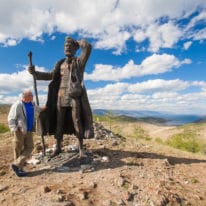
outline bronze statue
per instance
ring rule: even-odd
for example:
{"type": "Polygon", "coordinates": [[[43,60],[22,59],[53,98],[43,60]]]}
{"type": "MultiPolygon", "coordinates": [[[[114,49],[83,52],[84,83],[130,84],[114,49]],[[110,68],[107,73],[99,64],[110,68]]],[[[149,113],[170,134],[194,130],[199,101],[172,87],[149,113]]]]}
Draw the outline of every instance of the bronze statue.
{"type": "Polygon", "coordinates": [[[42,72],[36,71],[34,66],[29,66],[28,71],[35,76],[37,80],[52,80],[49,85],[48,92],[46,107],[47,107],[46,111],[41,114],[40,117],[42,124],[43,134],[55,135],[56,143],[56,147],[52,157],[56,156],[62,152],[61,147],[61,143],[63,140],[63,134],[74,134],[77,136],[79,143],[79,153],[81,158],[83,155],[83,138],[92,138],[94,135],[93,126],[92,113],[83,80],[84,69],[91,52],[92,46],[87,41],[83,39],[78,41],[73,39],[69,37],[65,37],[64,52],[66,57],[57,62],[54,68],[51,72],[42,72]],[[75,56],[76,52],[81,47],[81,54],[77,57],[75,56]]]}

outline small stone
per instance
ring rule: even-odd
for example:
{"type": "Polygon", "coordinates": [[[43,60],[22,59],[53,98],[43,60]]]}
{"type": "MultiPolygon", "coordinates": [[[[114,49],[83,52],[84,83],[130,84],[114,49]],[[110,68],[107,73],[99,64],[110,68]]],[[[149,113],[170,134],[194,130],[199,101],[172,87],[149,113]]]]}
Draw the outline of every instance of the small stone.
{"type": "Polygon", "coordinates": [[[60,189],[58,189],[57,192],[57,194],[63,194],[64,192],[60,189]]]}
{"type": "Polygon", "coordinates": [[[83,191],[80,195],[80,199],[83,200],[89,199],[88,198],[88,192],[87,191],[83,191]]]}
{"type": "Polygon", "coordinates": [[[167,159],[162,160],[165,161],[162,163],[166,165],[164,166],[170,166],[169,160],[167,159]]]}
{"type": "Polygon", "coordinates": [[[47,148],[46,151],[47,154],[51,154],[54,150],[54,148],[47,148]]]}
{"type": "Polygon", "coordinates": [[[117,146],[118,144],[117,140],[115,140],[112,142],[112,146],[117,146]]]}
{"type": "Polygon", "coordinates": [[[51,191],[51,190],[52,189],[47,186],[45,186],[44,189],[44,193],[47,193],[51,191]]]}
{"type": "Polygon", "coordinates": [[[79,149],[77,145],[68,145],[66,148],[66,149],[68,152],[73,151],[78,151],[79,149]]]}
{"type": "Polygon", "coordinates": [[[134,197],[134,194],[130,192],[127,192],[126,199],[128,201],[133,201],[134,197]]]}
{"type": "Polygon", "coordinates": [[[10,187],[6,186],[1,186],[0,184],[0,192],[1,192],[8,189],[10,187]]]}
{"type": "Polygon", "coordinates": [[[4,176],[6,173],[6,171],[2,170],[0,170],[0,176],[4,176]]]}
{"type": "Polygon", "coordinates": [[[32,158],[33,159],[28,160],[27,163],[30,164],[35,165],[40,164],[40,160],[32,158]]]}
{"type": "Polygon", "coordinates": [[[61,202],[65,200],[65,199],[64,195],[60,194],[58,196],[58,201],[61,202]]]}
{"type": "Polygon", "coordinates": [[[125,178],[124,180],[121,176],[117,181],[117,185],[121,187],[125,184],[126,180],[125,182],[125,178]]]}
{"type": "Polygon", "coordinates": [[[95,182],[91,182],[90,185],[90,187],[94,189],[95,188],[97,187],[97,183],[95,182]]]}
{"type": "Polygon", "coordinates": [[[107,156],[103,156],[102,158],[102,162],[109,162],[109,157],[107,156]]]}

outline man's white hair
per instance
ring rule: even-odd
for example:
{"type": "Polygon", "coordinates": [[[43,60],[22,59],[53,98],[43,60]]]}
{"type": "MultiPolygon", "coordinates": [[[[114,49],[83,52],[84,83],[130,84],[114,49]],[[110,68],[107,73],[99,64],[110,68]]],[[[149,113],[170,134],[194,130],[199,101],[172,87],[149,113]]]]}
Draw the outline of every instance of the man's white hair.
{"type": "Polygon", "coordinates": [[[30,89],[27,89],[23,90],[21,95],[23,99],[23,97],[24,97],[32,94],[33,95],[32,91],[30,89]]]}

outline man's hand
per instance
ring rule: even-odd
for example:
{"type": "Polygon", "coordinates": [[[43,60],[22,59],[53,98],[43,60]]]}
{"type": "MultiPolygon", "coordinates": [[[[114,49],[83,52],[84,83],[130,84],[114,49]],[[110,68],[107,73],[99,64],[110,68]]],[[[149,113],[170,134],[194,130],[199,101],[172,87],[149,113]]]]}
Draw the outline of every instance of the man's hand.
{"type": "Polygon", "coordinates": [[[15,127],[17,128],[14,128],[11,132],[15,133],[17,135],[22,133],[22,129],[19,127],[15,127]]]}
{"type": "Polygon", "coordinates": [[[34,73],[35,75],[35,66],[29,66],[28,68],[28,72],[33,75],[34,73]]]}

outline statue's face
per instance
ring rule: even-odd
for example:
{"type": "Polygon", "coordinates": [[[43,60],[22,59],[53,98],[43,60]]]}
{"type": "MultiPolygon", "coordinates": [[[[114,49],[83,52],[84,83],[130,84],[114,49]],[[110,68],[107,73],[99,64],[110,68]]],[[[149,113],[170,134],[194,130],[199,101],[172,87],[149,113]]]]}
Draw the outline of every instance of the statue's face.
{"type": "Polygon", "coordinates": [[[74,56],[76,52],[76,48],[73,41],[71,40],[67,40],[66,42],[65,40],[64,48],[64,52],[66,56],[74,56]]]}

